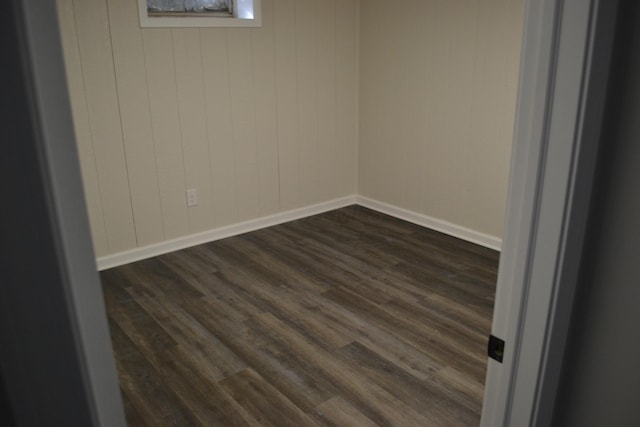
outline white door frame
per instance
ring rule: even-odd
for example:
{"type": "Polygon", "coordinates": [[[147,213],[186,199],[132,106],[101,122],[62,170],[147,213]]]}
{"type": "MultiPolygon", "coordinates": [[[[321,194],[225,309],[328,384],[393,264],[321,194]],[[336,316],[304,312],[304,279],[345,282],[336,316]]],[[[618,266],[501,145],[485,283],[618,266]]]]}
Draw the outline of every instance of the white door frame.
{"type": "Polygon", "coordinates": [[[613,46],[617,0],[528,0],[527,3],[506,222],[498,280],[492,335],[505,340],[503,363],[489,359],[481,426],[485,427],[506,426],[550,426],[564,353],[581,255],[599,140],[611,53],[613,46]]]}
{"type": "Polygon", "coordinates": [[[0,144],[0,192],[5,203],[0,210],[0,345],[0,422],[18,425],[71,425],[117,427],[126,425],[100,281],[96,267],[74,135],[58,26],[55,0],[33,1],[10,0],[3,3],[1,50],[7,62],[1,72],[5,86],[0,104],[3,138],[0,144]]]}

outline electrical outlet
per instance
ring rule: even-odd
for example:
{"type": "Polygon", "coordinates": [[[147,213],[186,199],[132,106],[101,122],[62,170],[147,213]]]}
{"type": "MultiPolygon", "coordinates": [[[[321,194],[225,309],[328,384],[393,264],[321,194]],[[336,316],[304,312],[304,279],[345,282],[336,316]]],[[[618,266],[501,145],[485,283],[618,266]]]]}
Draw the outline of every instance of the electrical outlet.
{"type": "Polygon", "coordinates": [[[197,190],[195,189],[189,189],[186,191],[187,197],[187,206],[189,207],[193,207],[198,205],[198,201],[197,190]]]}

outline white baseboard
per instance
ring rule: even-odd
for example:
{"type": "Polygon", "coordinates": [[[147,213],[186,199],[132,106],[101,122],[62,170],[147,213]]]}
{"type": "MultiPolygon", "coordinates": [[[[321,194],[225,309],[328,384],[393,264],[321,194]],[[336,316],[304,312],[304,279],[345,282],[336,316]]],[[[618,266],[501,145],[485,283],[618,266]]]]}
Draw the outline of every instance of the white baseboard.
{"type": "Polygon", "coordinates": [[[475,231],[455,224],[364,197],[354,195],[332,200],[314,205],[275,214],[199,233],[101,257],[96,260],[99,271],[197,245],[206,243],[299,219],[355,204],[434,230],[489,248],[500,251],[502,242],[500,238],[475,231]]]}
{"type": "Polygon", "coordinates": [[[412,223],[437,231],[492,249],[497,251],[501,251],[502,239],[457,225],[449,222],[411,211],[365,197],[356,196],[356,204],[412,223]]]}
{"type": "Polygon", "coordinates": [[[301,208],[275,214],[190,235],[162,242],[97,258],[98,270],[103,270],[190,247],[253,231],[336,209],[356,204],[356,196],[349,196],[301,208]]]}

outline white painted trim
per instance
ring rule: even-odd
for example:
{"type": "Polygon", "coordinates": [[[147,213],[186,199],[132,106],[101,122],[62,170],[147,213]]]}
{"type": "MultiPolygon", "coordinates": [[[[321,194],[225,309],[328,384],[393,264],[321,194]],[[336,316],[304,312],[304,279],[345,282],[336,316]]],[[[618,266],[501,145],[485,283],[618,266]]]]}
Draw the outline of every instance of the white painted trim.
{"type": "Polygon", "coordinates": [[[357,196],[357,204],[370,209],[404,220],[455,237],[492,249],[499,251],[501,250],[502,242],[500,238],[473,230],[459,225],[402,208],[362,196],[357,196]]]}
{"type": "Polygon", "coordinates": [[[492,328],[492,334],[506,341],[502,364],[489,359],[481,423],[481,427],[524,426],[542,427],[553,424],[558,384],[562,371],[574,297],[576,291],[592,185],[601,130],[601,124],[615,24],[617,2],[606,0],[538,0],[527,2],[519,89],[503,255],[500,263],[492,328]]]}
{"type": "Polygon", "coordinates": [[[313,205],[271,215],[194,234],[170,240],[97,258],[98,270],[103,270],[163,254],[241,234],[299,219],[356,204],[357,196],[348,196],[313,205]]]}
{"type": "Polygon", "coordinates": [[[147,0],[138,0],[139,22],[141,28],[167,28],[165,27],[188,28],[219,27],[262,27],[262,17],[261,0],[235,0],[236,17],[213,17],[209,16],[183,17],[149,17],[147,13],[147,0]],[[248,17],[243,16],[248,15],[248,17]]]}
{"type": "Polygon", "coordinates": [[[352,195],[313,205],[271,215],[198,233],[97,258],[98,270],[103,270],[198,245],[242,234],[264,228],[303,218],[356,204],[418,225],[492,249],[500,251],[502,242],[500,238],[469,229],[452,223],[361,196],[352,195]]]}
{"type": "Polygon", "coordinates": [[[540,175],[547,124],[548,106],[555,52],[556,22],[559,0],[527,1],[526,6],[521,54],[518,96],[512,152],[502,257],[499,267],[491,334],[506,341],[505,352],[502,364],[489,358],[488,363],[481,421],[481,427],[507,427],[506,421],[511,405],[511,382],[516,365],[515,348],[520,332],[520,315],[523,305],[524,285],[528,272],[530,246],[534,243],[533,231],[535,227],[540,175]]]}

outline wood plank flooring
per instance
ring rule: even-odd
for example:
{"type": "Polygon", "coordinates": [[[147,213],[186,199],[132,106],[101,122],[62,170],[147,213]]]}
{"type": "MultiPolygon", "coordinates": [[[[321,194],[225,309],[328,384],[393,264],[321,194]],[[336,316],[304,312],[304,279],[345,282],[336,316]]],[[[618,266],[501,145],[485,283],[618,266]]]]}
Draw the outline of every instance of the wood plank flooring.
{"type": "Polygon", "coordinates": [[[499,253],[359,207],[350,207],[111,269],[101,273],[114,350],[128,423],[132,426],[471,426],[479,424],[486,364],[486,340],[489,335],[499,253]]]}

